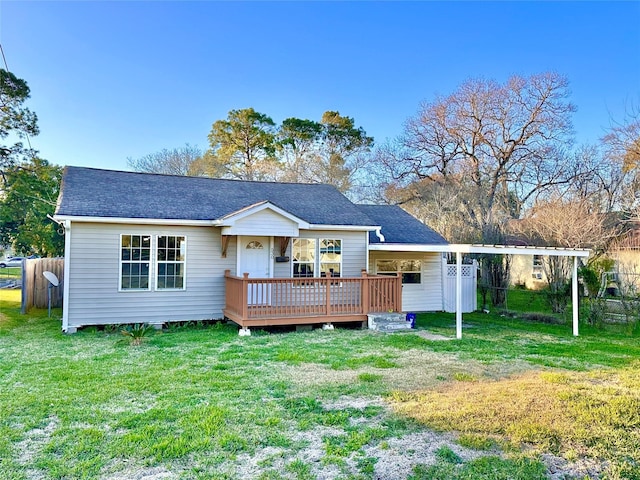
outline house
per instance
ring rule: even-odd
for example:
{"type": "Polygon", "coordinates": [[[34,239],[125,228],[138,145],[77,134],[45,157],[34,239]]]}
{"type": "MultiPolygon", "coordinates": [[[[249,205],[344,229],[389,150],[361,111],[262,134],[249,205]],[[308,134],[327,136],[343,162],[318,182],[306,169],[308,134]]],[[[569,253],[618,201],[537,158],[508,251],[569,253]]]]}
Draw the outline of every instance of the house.
{"type": "MultiPolygon", "coordinates": [[[[611,260],[613,264],[610,271],[602,278],[602,288],[600,293],[607,291],[625,292],[626,295],[633,295],[640,291],[640,222],[630,220],[618,211],[606,215],[607,228],[612,232],[617,232],[608,241],[604,250],[600,252],[603,258],[611,260]]],[[[532,255],[521,254],[519,255],[512,255],[510,269],[510,284],[532,290],[545,289],[548,285],[547,273],[550,259],[549,255],[540,254],[532,255]]],[[[510,239],[510,244],[526,245],[526,240],[515,236],[510,239]]],[[[566,264],[564,274],[569,281],[571,273],[569,268],[566,264]]]]}
{"type": "Polygon", "coordinates": [[[523,287],[530,290],[538,290],[543,289],[548,286],[548,282],[544,264],[545,260],[545,256],[541,255],[513,255],[511,259],[510,270],[510,283],[512,286],[523,287]]]}
{"type": "Polygon", "coordinates": [[[86,325],[141,323],[161,324],[176,321],[228,318],[244,329],[255,326],[366,321],[368,312],[443,310],[441,253],[428,252],[430,245],[446,246],[447,241],[398,207],[356,205],[330,185],[257,182],[125,172],[66,166],[54,219],[65,227],[65,255],[63,331],[71,333],[86,325]],[[422,244],[421,252],[396,251],[394,246],[407,246],[422,244]]]}
{"type": "MultiPolygon", "coordinates": [[[[402,304],[405,311],[444,311],[445,295],[443,288],[443,255],[438,247],[449,244],[443,237],[397,206],[381,205],[360,205],[359,207],[376,225],[380,225],[382,236],[369,232],[369,272],[379,275],[400,271],[402,276],[402,304]]],[[[476,306],[465,310],[474,311],[476,306]]],[[[473,287],[474,293],[476,287],[474,283],[473,287]]]]}
{"type": "MultiPolygon", "coordinates": [[[[616,290],[627,296],[636,296],[640,295],[640,221],[628,221],[623,232],[616,240],[612,242],[607,252],[607,256],[614,262],[613,269],[608,276],[608,280],[612,280],[616,290]]],[[[606,283],[603,287],[607,287],[606,283]]]]}

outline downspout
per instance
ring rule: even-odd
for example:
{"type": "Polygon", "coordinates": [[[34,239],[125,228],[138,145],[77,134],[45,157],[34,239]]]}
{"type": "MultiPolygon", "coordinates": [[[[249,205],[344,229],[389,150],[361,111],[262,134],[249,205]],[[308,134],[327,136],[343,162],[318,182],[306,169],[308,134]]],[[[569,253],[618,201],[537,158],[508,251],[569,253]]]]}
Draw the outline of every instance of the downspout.
{"type": "MultiPolygon", "coordinates": [[[[367,273],[370,273],[370,264],[369,241],[369,237],[368,233],[366,237],[367,241],[367,257],[366,259],[367,273]]],[[[377,236],[381,243],[385,243],[385,238],[383,234],[381,232],[381,228],[383,227],[377,227],[374,231],[375,235],[377,236]]]]}

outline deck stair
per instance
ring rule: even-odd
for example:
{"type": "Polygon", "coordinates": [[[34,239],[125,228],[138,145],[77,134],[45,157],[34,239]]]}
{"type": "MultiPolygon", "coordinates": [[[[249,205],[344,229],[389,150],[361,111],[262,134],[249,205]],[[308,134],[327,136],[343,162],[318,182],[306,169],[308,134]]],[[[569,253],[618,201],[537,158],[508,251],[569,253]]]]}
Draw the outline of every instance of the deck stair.
{"type": "Polygon", "coordinates": [[[402,313],[386,313],[376,313],[368,314],[368,328],[371,330],[375,330],[383,332],[393,332],[405,330],[411,330],[411,322],[406,320],[406,314],[402,313]]]}

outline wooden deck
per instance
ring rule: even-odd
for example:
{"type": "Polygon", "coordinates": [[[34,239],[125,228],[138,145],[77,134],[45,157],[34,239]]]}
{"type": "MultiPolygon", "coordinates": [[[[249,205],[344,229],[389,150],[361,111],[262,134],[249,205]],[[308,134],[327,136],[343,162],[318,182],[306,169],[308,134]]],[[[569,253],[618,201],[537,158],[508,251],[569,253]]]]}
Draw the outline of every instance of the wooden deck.
{"type": "Polygon", "coordinates": [[[372,276],[363,272],[362,277],[350,278],[329,277],[315,278],[249,278],[247,274],[242,277],[233,276],[227,270],[225,274],[226,292],[226,305],[223,312],[225,316],[242,327],[268,326],[366,321],[368,313],[385,312],[400,312],[402,308],[402,280],[400,274],[393,276],[372,276]]]}

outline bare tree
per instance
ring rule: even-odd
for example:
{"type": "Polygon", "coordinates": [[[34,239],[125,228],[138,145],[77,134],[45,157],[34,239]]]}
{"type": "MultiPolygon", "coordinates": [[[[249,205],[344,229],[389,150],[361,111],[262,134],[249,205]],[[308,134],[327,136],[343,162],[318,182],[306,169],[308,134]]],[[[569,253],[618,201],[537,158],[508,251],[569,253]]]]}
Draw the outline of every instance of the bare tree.
{"type": "MultiPolygon", "coordinates": [[[[553,187],[567,185],[575,175],[577,169],[563,151],[570,145],[572,132],[571,115],[575,108],[568,100],[569,92],[567,79],[555,73],[545,73],[528,77],[513,76],[503,84],[484,79],[468,80],[453,93],[422,104],[417,115],[407,121],[403,135],[391,156],[382,160],[395,180],[403,186],[426,180],[434,184],[446,185],[449,191],[458,192],[459,210],[463,213],[475,235],[474,240],[486,243],[502,243],[504,239],[504,226],[510,218],[518,218],[523,207],[553,187]]],[[[483,258],[483,279],[490,279],[494,304],[501,304],[504,299],[501,288],[508,280],[508,261],[483,258]]],[[[420,191],[408,188],[407,193],[420,191]]],[[[410,195],[403,201],[413,200],[410,195]]],[[[459,237],[449,239],[459,241],[459,237]]]]}
{"type": "Polygon", "coordinates": [[[640,105],[632,105],[621,122],[612,121],[609,133],[601,139],[605,150],[606,157],[610,164],[620,172],[621,180],[621,197],[620,208],[636,218],[640,218],[640,105]]]}
{"type": "Polygon", "coordinates": [[[576,109],[568,100],[568,81],[554,72],[526,77],[513,76],[503,84],[485,80],[471,80],[465,83],[453,94],[422,105],[417,116],[407,121],[402,139],[402,152],[393,162],[394,176],[400,180],[428,179],[437,183],[446,183],[471,193],[461,202],[469,220],[478,232],[478,241],[493,242],[500,239],[500,226],[506,219],[517,217],[522,206],[550,187],[568,183],[574,172],[562,149],[570,144],[571,126],[570,115],[576,109]]]}
{"type": "Polygon", "coordinates": [[[185,144],[185,146],[170,150],[164,149],[158,152],[146,155],[137,159],[128,158],[127,161],[128,166],[135,171],[142,172],[175,175],[190,175],[199,176],[203,173],[197,165],[202,157],[202,152],[198,147],[185,144]]]}
{"type": "Polygon", "coordinates": [[[440,182],[427,179],[414,182],[405,187],[402,187],[392,183],[387,186],[384,197],[392,203],[397,204],[447,239],[454,239],[458,242],[472,242],[477,240],[476,232],[470,224],[468,220],[464,205],[469,199],[463,198],[469,193],[459,189],[451,182],[440,182]]]}
{"type": "MultiPolygon", "coordinates": [[[[591,248],[594,252],[592,260],[599,258],[619,233],[619,223],[610,219],[614,216],[604,214],[595,208],[589,197],[577,197],[568,200],[558,196],[539,201],[526,212],[522,220],[510,223],[513,232],[527,239],[529,244],[541,246],[553,246],[569,248],[591,248]]],[[[543,259],[543,267],[548,284],[547,298],[554,312],[563,312],[566,307],[569,295],[569,284],[567,280],[570,276],[572,265],[568,257],[548,256],[543,259]]]]}

